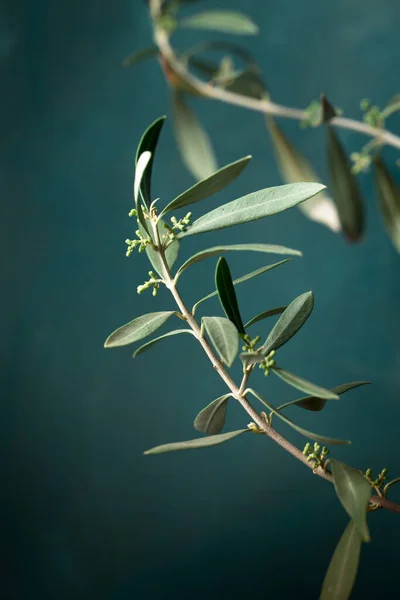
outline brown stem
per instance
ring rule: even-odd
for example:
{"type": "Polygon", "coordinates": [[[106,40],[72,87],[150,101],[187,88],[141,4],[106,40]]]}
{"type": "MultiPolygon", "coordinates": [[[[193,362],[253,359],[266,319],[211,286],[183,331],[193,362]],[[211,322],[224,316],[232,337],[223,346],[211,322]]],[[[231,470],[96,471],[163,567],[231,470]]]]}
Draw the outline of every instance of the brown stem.
{"type": "MultiPolygon", "coordinates": [[[[265,114],[303,121],[307,116],[307,111],[280,105],[265,99],[250,98],[209,84],[201,80],[188,71],[184,64],[178,58],[170,45],[168,33],[161,27],[157,25],[158,20],[161,15],[161,0],[150,0],[150,11],[153,24],[154,36],[154,41],[167,65],[190,88],[196,93],[204,97],[265,114]]],[[[370,126],[366,123],[342,117],[335,117],[330,120],[330,124],[337,127],[354,131],[378,139],[381,143],[400,149],[400,137],[387,130],[370,126]]]]}

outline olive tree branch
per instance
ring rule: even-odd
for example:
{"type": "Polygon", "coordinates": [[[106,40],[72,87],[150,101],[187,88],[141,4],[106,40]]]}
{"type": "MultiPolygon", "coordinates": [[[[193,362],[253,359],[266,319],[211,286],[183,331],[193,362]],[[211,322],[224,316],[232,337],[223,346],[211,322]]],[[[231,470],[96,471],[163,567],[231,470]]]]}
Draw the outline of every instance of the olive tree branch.
{"type": "MultiPolygon", "coordinates": [[[[245,389],[251,370],[246,370],[239,388],[214,352],[193,315],[184,302],[178,290],[165,256],[165,250],[161,240],[156,221],[152,221],[156,245],[155,249],[159,254],[165,271],[163,282],[171,293],[182,315],[193,332],[217,373],[227,386],[235,399],[239,402],[260,430],[293,456],[313,471],[313,473],[333,484],[332,474],[319,466],[315,468],[297,447],[277,432],[256,410],[247,398],[245,389]]],[[[381,496],[374,495],[369,500],[375,507],[384,508],[393,512],[400,514],[400,505],[392,502],[381,496]]]]}
{"type": "MultiPolygon", "coordinates": [[[[302,121],[307,117],[307,111],[277,104],[265,99],[252,98],[211,85],[194,76],[179,59],[170,44],[168,33],[159,21],[162,15],[162,0],[150,0],[150,13],[153,26],[153,34],[154,42],[158,48],[161,55],[172,70],[182,79],[185,84],[200,96],[265,114],[302,121]]],[[[336,127],[353,131],[376,139],[381,145],[390,145],[400,150],[400,137],[385,129],[371,126],[366,123],[344,117],[336,116],[329,120],[330,125],[336,127]]]]}

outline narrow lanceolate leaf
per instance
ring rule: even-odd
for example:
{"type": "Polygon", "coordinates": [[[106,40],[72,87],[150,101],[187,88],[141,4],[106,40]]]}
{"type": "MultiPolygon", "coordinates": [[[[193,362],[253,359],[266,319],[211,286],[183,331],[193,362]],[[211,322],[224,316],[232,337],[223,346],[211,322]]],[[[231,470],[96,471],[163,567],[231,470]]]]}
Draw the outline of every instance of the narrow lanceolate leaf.
{"type": "Polygon", "coordinates": [[[301,252],[286,247],[267,244],[235,244],[237,245],[219,246],[212,247],[195,254],[184,263],[178,270],[175,276],[175,283],[182,273],[195,264],[209,258],[222,253],[234,251],[249,251],[265,253],[294,255],[301,256],[301,252]]]}
{"type": "Polygon", "coordinates": [[[225,423],[227,404],[228,400],[231,396],[231,394],[226,394],[216,399],[203,409],[197,416],[194,421],[194,428],[203,433],[207,433],[213,435],[219,434],[222,430],[225,423]]]}
{"type": "Polygon", "coordinates": [[[238,332],[234,324],[226,318],[218,317],[203,317],[202,322],[214,346],[222,361],[229,367],[233,364],[239,349],[239,337],[238,332]]]}
{"type": "Polygon", "coordinates": [[[362,540],[353,521],[350,521],[345,530],[335,550],[331,560],[323,583],[320,600],[349,600],[357,574],[362,540]]]}
{"type": "MultiPolygon", "coordinates": [[[[146,245],[146,253],[151,264],[155,270],[161,277],[165,277],[165,269],[159,253],[155,251],[151,245],[146,245]]],[[[165,252],[165,257],[169,268],[171,269],[175,262],[177,258],[179,251],[179,240],[175,239],[172,244],[169,245],[165,252]]],[[[157,225],[159,231],[160,237],[165,234],[166,230],[163,225],[163,221],[161,219],[157,225]]],[[[150,237],[154,240],[154,236],[151,230],[150,233],[150,237]]]]}
{"type": "MultiPolygon", "coordinates": [[[[272,270],[277,267],[286,263],[292,259],[285,259],[278,262],[261,268],[233,280],[233,285],[237,285],[245,282],[266,272],[272,270]]],[[[192,310],[193,314],[194,314],[198,306],[205,301],[215,296],[219,292],[215,291],[200,299],[194,306],[192,310]]],[[[279,312],[283,312],[286,307],[285,307],[279,312]]]]}
{"type": "Polygon", "coordinates": [[[335,489],[339,499],[352,520],[363,542],[370,542],[370,537],[367,522],[367,506],[372,493],[371,486],[363,475],[355,469],[343,463],[330,458],[329,464],[332,471],[335,489]]]}
{"type": "Polygon", "coordinates": [[[151,58],[157,55],[160,52],[156,46],[146,48],[142,49],[131,54],[124,58],[123,63],[122,63],[124,67],[131,67],[148,58],[151,58]]]}
{"type": "Polygon", "coordinates": [[[272,371],[284,381],[293,387],[311,395],[316,396],[319,398],[328,399],[339,399],[338,395],[332,391],[316,385],[294,374],[288,372],[278,367],[273,367],[272,371]]]}
{"type": "Polygon", "coordinates": [[[343,230],[349,239],[355,241],[359,240],[363,232],[364,226],[364,215],[362,198],[357,181],[351,170],[351,166],[339,139],[332,127],[328,125],[328,163],[330,174],[332,195],[336,205],[343,230]]]}
{"type": "Polygon", "coordinates": [[[243,14],[235,11],[223,10],[208,10],[185,18],[180,20],[179,27],[181,28],[204,29],[226,33],[230,33],[238,35],[254,35],[258,33],[258,27],[250,18],[243,14]]]}
{"type": "Polygon", "coordinates": [[[304,324],[312,312],[314,301],[312,292],[310,291],[296,298],[285,310],[271,331],[263,347],[263,353],[266,355],[282,346],[297,333],[304,324]]]}
{"type": "Polygon", "coordinates": [[[314,196],[326,187],[316,183],[297,183],[263,189],[240,198],[219,207],[202,216],[193,223],[186,231],[179,234],[180,237],[218,230],[256,220],[279,213],[296,205],[314,196]]]}
{"type": "MultiPolygon", "coordinates": [[[[327,400],[322,398],[319,398],[315,396],[307,396],[284,404],[279,406],[277,410],[282,410],[287,407],[293,405],[298,406],[301,408],[311,411],[321,411],[325,407],[327,400]]],[[[349,390],[371,383],[366,381],[356,381],[358,382],[353,382],[342,384],[339,386],[332,388],[331,391],[336,394],[341,395],[349,390]]]]}
{"type": "Polygon", "coordinates": [[[191,440],[173,443],[157,446],[143,453],[145,454],[155,454],[167,452],[185,450],[201,448],[218,445],[230,440],[231,439],[249,431],[249,429],[242,429],[222,434],[220,434],[198,438],[191,440]]]}
{"type": "Polygon", "coordinates": [[[204,199],[212,196],[220,191],[230,184],[238,177],[250,160],[252,156],[247,156],[220,169],[207,178],[202,180],[181,194],[167,205],[163,210],[161,215],[198,202],[204,199]]]}
{"type": "MultiPolygon", "coordinates": [[[[308,161],[289,140],[275,122],[272,117],[266,116],[266,122],[274,147],[275,155],[279,170],[283,179],[287,183],[291,183],[313,181],[319,181],[319,179],[308,161]]],[[[322,193],[317,196],[299,204],[299,209],[309,218],[326,226],[335,232],[341,231],[341,227],[337,209],[331,198],[326,193],[322,193]]]]}
{"type": "Polygon", "coordinates": [[[181,329],[177,330],[174,330],[156,338],[148,342],[140,347],[133,353],[132,357],[135,358],[141,354],[149,349],[160,341],[171,336],[185,333],[193,335],[192,330],[188,329],[181,329]]]}
{"type": "Polygon", "coordinates": [[[175,135],[182,160],[185,165],[195,178],[200,180],[210,177],[218,168],[213,148],[209,137],[195,114],[189,107],[183,99],[183,95],[175,91],[172,95],[175,135]]]}
{"type": "Polygon", "coordinates": [[[139,223],[149,235],[149,231],[143,212],[141,202],[139,195],[140,186],[146,169],[152,157],[151,152],[145,150],[140,156],[136,164],[135,174],[134,181],[134,196],[135,206],[137,213],[137,219],[139,223]]]}
{"type": "Polygon", "coordinates": [[[114,347],[127,345],[133,342],[137,341],[146,337],[162,326],[172,315],[177,314],[175,311],[164,311],[145,314],[120,327],[109,336],[105,342],[104,347],[114,347]]]}
{"type": "Polygon", "coordinates": [[[225,258],[221,257],[217,263],[215,275],[215,283],[221,305],[228,319],[233,323],[240,334],[245,334],[245,330],[243,324],[233,283],[230,270],[227,262],[225,258]]]}
{"type": "Polygon", "coordinates": [[[375,175],[375,184],[379,200],[379,204],[383,220],[389,235],[397,251],[400,252],[400,187],[390,173],[382,160],[379,158],[374,161],[375,175]]]}
{"type": "Polygon", "coordinates": [[[297,425],[281,413],[272,405],[267,401],[259,394],[252,389],[246,390],[251,393],[261,402],[274,414],[292,428],[305,437],[326,445],[347,445],[351,443],[350,441],[327,437],[307,430],[297,425]]]}
{"type": "Polygon", "coordinates": [[[136,164],[138,161],[140,156],[147,151],[151,152],[152,156],[147,166],[146,171],[140,186],[142,197],[146,205],[149,206],[152,200],[151,193],[151,180],[154,157],[160,133],[166,117],[163,116],[152,123],[143,134],[138,146],[136,156],[136,164]]]}
{"type": "Polygon", "coordinates": [[[255,316],[246,323],[245,326],[246,329],[255,323],[267,318],[281,314],[286,310],[287,306],[281,306],[283,307],[279,307],[262,312],[255,316]]]}

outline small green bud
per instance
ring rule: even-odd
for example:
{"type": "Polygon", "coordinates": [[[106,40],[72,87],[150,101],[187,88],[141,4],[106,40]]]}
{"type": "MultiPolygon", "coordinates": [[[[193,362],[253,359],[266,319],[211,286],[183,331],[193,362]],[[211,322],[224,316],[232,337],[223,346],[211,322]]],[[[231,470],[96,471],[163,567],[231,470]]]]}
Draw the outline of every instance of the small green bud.
{"type": "Polygon", "coordinates": [[[137,216],[137,212],[136,209],[132,209],[128,214],[129,217],[137,216]]]}
{"type": "MultiPolygon", "coordinates": [[[[275,356],[276,352],[275,350],[271,350],[271,351],[268,356],[268,358],[273,358],[275,356]]],[[[260,337],[259,339],[261,339],[260,337]]]]}
{"type": "Polygon", "coordinates": [[[311,444],[308,442],[307,442],[303,450],[303,455],[305,455],[305,456],[310,452],[311,448],[311,444]]]}
{"type": "Polygon", "coordinates": [[[370,469],[367,469],[366,473],[365,473],[367,478],[370,478],[372,475],[372,469],[368,468],[370,469]]]}
{"type": "Polygon", "coordinates": [[[385,469],[382,469],[381,473],[381,477],[382,475],[383,477],[388,473],[388,469],[387,468],[383,468],[385,469]]]}

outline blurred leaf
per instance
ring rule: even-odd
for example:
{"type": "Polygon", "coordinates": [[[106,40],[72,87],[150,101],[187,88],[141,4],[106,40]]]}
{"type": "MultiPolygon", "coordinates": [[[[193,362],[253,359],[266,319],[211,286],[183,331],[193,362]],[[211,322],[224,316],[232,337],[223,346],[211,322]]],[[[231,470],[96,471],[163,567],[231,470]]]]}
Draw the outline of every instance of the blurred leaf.
{"type": "Polygon", "coordinates": [[[261,73],[258,67],[254,64],[248,67],[247,69],[240,73],[229,83],[224,87],[229,91],[237,94],[257,99],[261,99],[267,96],[265,84],[262,79],[261,73]]]}
{"type": "Polygon", "coordinates": [[[239,334],[245,334],[245,330],[243,324],[233,283],[229,267],[225,258],[221,257],[217,263],[215,275],[215,283],[221,305],[227,317],[235,326],[239,334]]]}
{"type": "Polygon", "coordinates": [[[355,241],[359,240],[363,232],[364,226],[364,215],[362,198],[359,190],[357,181],[351,170],[351,167],[341,143],[338,137],[330,125],[328,128],[328,164],[330,173],[332,194],[336,205],[344,232],[349,239],[355,241]]]}
{"type": "Polygon", "coordinates": [[[184,192],[168,204],[163,210],[161,216],[171,211],[179,209],[185,206],[193,204],[212,196],[222,190],[237,178],[250,160],[252,156],[247,156],[239,160],[223,167],[209,177],[199,182],[184,192]]]}
{"type": "Polygon", "coordinates": [[[294,374],[288,372],[278,367],[273,367],[272,371],[284,381],[293,387],[311,395],[316,396],[319,398],[328,399],[339,399],[338,395],[332,391],[316,385],[294,374]]]}
{"type": "Polygon", "coordinates": [[[223,10],[208,10],[185,18],[180,20],[179,25],[180,28],[185,28],[204,29],[239,35],[254,35],[258,33],[258,27],[250,18],[243,14],[235,11],[223,10]]]}
{"type": "Polygon", "coordinates": [[[157,446],[143,453],[146,454],[156,454],[166,452],[185,450],[194,449],[218,445],[230,440],[237,436],[250,431],[249,429],[242,429],[222,434],[214,435],[181,442],[171,443],[157,446]]]}
{"type": "Polygon", "coordinates": [[[193,334],[192,330],[188,329],[181,329],[175,330],[169,332],[150,341],[140,347],[134,352],[132,357],[135,358],[141,354],[149,349],[160,341],[168,337],[176,335],[185,333],[194,335],[193,334]]]}
{"type": "Polygon", "coordinates": [[[252,389],[248,389],[247,392],[250,392],[254,396],[261,402],[274,414],[288,425],[299,433],[307,438],[321,443],[325,445],[347,445],[351,443],[350,441],[331,438],[312,432],[300,427],[281,413],[272,405],[268,402],[259,394],[252,389]]]}
{"type": "Polygon", "coordinates": [[[145,314],[120,327],[111,334],[107,339],[103,347],[114,347],[127,345],[133,342],[137,341],[146,337],[163,325],[171,316],[177,314],[176,311],[164,311],[145,314]]]}
{"type": "Polygon", "coordinates": [[[166,117],[164,116],[154,121],[145,131],[138,145],[136,156],[136,164],[143,153],[147,151],[151,152],[151,158],[147,166],[145,174],[142,180],[140,188],[143,199],[146,205],[149,206],[152,200],[151,195],[151,180],[154,157],[160,133],[166,117]]]}
{"type": "Polygon", "coordinates": [[[250,366],[254,364],[256,364],[262,362],[265,358],[262,354],[254,352],[245,352],[240,354],[240,358],[243,364],[246,369],[250,366]]]}
{"type": "MultiPolygon", "coordinates": [[[[250,67],[256,66],[253,56],[249,53],[247,49],[237,44],[228,41],[214,40],[208,40],[193,45],[188,48],[180,55],[180,59],[193,66],[196,68],[196,61],[200,60],[198,55],[207,52],[226,52],[236,57],[250,67]]],[[[214,76],[217,72],[220,66],[216,63],[207,61],[207,65],[202,73],[206,76],[214,76]]],[[[200,61],[201,66],[198,68],[201,72],[204,61],[200,61]]]]}
{"type": "MultiPolygon", "coordinates": [[[[282,410],[287,407],[291,405],[295,405],[307,410],[312,411],[321,411],[325,407],[327,400],[313,396],[307,396],[284,404],[278,407],[277,410],[282,410]]],[[[340,395],[350,390],[370,383],[366,381],[358,381],[356,382],[352,382],[340,385],[331,389],[333,393],[340,395]]]]}
{"type": "Polygon", "coordinates": [[[202,216],[191,225],[187,231],[180,233],[178,237],[183,237],[217,230],[260,219],[264,217],[273,215],[288,209],[313,196],[326,188],[320,184],[312,183],[297,183],[260,190],[225,204],[202,216]]]}
{"type": "Polygon", "coordinates": [[[331,560],[323,583],[320,600],[349,600],[356,577],[358,569],[361,546],[361,539],[353,521],[350,521],[345,530],[335,550],[331,560]]]}
{"type": "Polygon", "coordinates": [[[239,349],[239,337],[238,332],[234,324],[226,318],[218,317],[203,317],[202,322],[212,343],[217,351],[222,361],[229,367],[233,364],[239,349]]]}
{"type": "Polygon", "coordinates": [[[226,394],[216,399],[203,409],[197,416],[194,421],[194,426],[199,432],[206,433],[213,435],[217,434],[221,432],[225,423],[227,404],[228,400],[231,396],[231,394],[226,394]]]}
{"type": "Polygon", "coordinates": [[[288,307],[285,306],[276,308],[260,313],[248,321],[245,325],[246,329],[255,323],[267,318],[283,313],[286,309],[288,307]]]}
{"type": "MultiPolygon", "coordinates": [[[[274,147],[276,160],[282,177],[286,183],[306,182],[320,181],[307,160],[288,139],[280,128],[276,124],[273,118],[266,116],[266,122],[274,147]]],[[[341,231],[341,227],[337,210],[333,201],[326,193],[321,193],[317,196],[299,204],[299,209],[310,219],[323,224],[335,232],[341,231]]]]}
{"type": "MultiPolygon", "coordinates": [[[[237,285],[243,283],[268,271],[272,270],[277,267],[286,263],[292,259],[288,258],[273,264],[265,266],[261,268],[251,272],[233,281],[233,285],[237,285]]],[[[205,301],[215,296],[219,292],[215,291],[202,298],[194,305],[192,310],[193,314],[194,314],[198,306],[205,301]]],[[[283,308],[281,312],[285,309],[283,308]]]]}
{"type": "Polygon", "coordinates": [[[272,350],[276,350],[283,345],[297,333],[307,320],[311,313],[314,305],[314,299],[311,291],[299,296],[287,307],[271,331],[266,340],[263,347],[263,354],[268,355],[272,350]]]}
{"type": "Polygon", "coordinates": [[[176,139],[183,163],[196,179],[204,179],[213,175],[218,168],[213,148],[209,137],[195,114],[184,101],[183,95],[178,92],[173,92],[172,96],[174,120],[175,132],[176,139]]]}
{"type": "Polygon", "coordinates": [[[334,485],[337,495],[343,506],[355,525],[362,541],[366,542],[370,541],[370,537],[367,524],[367,506],[372,493],[371,486],[363,475],[355,469],[343,463],[333,459],[329,459],[329,464],[332,470],[334,485]]]}
{"type": "Polygon", "coordinates": [[[141,182],[143,178],[145,171],[151,159],[152,154],[148,151],[144,151],[140,156],[136,164],[135,174],[134,181],[134,194],[135,208],[137,212],[137,218],[138,222],[146,232],[150,235],[149,231],[143,212],[141,202],[139,197],[139,193],[141,182]]]}
{"type": "Polygon", "coordinates": [[[390,173],[384,163],[380,158],[376,158],[374,162],[375,176],[375,184],[379,200],[379,204],[383,220],[389,235],[397,251],[400,252],[400,187],[390,173]]]}
{"type": "Polygon", "coordinates": [[[132,53],[126,57],[124,59],[122,63],[123,67],[131,67],[148,58],[151,58],[158,55],[159,51],[155,45],[151,47],[145,48],[138,51],[132,53]]]}
{"type": "Polygon", "coordinates": [[[181,274],[193,265],[210,257],[223,253],[233,251],[249,251],[265,253],[282,254],[296,255],[301,256],[299,251],[281,246],[266,244],[235,244],[237,245],[220,246],[212,247],[195,254],[190,258],[180,267],[175,276],[175,283],[181,275],[181,274]]]}

